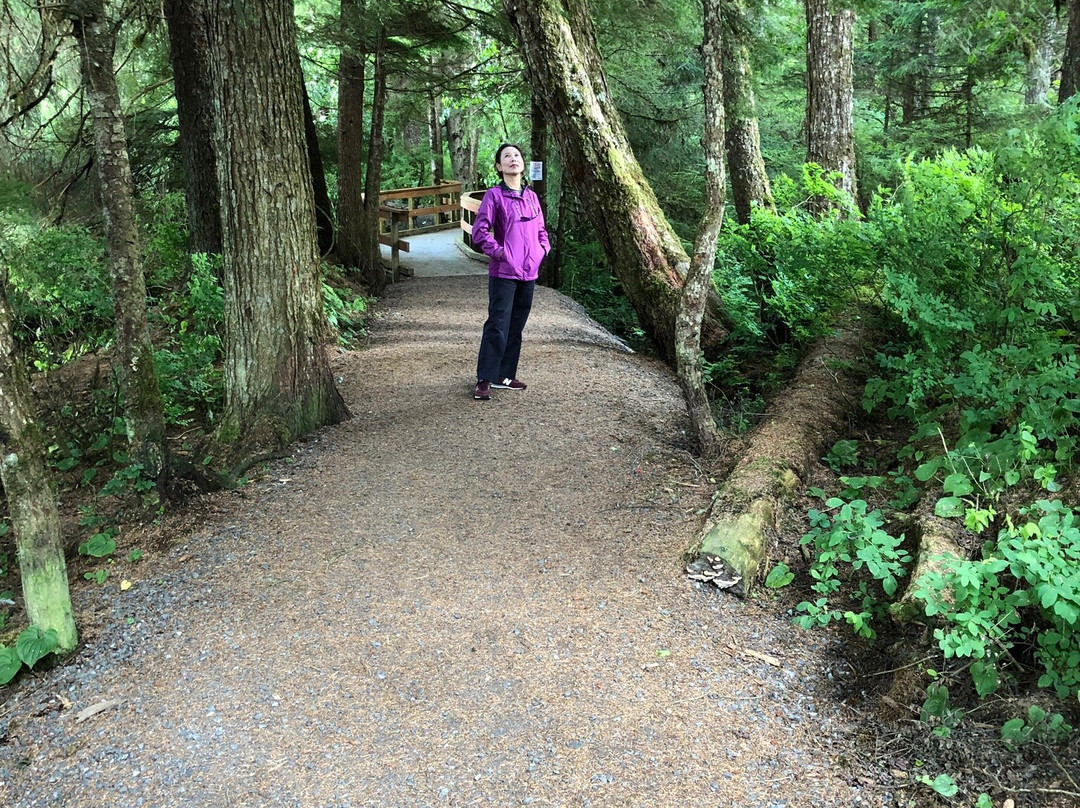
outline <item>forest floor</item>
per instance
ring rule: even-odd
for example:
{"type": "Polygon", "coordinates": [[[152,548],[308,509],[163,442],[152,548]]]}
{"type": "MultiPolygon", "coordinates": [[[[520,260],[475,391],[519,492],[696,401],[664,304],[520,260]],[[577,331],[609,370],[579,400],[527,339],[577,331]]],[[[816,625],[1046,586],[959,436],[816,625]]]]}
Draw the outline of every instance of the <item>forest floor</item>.
{"type": "MultiPolygon", "coordinates": [[[[496,391],[489,403],[472,400],[475,354],[487,303],[484,277],[413,279],[391,287],[378,306],[364,348],[335,355],[334,372],[354,418],[308,438],[240,489],[201,497],[148,530],[123,532],[120,545],[148,551],[138,564],[117,560],[103,585],[86,582],[76,561],[74,597],[84,644],[72,660],[22,677],[0,694],[0,804],[28,808],[162,806],[711,806],[718,808],[933,805],[935,797],[917,778],[942,772],[933,758],[915,759],[904,731],[876,724],[869,696],[888,660],[863,653],[839,634],[803,632],[790,624],[796,594],[784,590],[741,600],[694,586],[682,574],[683,554],[703,522],[717,479],[688,452],[685,411],[674,376],[661,362],[630,352],[561,294],[538,288],[519,375],[530,385],[525,392],[496,391]]],[[[1072,789],[1047,765],[998,770],[1017,807],[1054,805],[1053,787],[1072,789]]],[[[950,765],[982,765],[958,745],[950,765]]]]}

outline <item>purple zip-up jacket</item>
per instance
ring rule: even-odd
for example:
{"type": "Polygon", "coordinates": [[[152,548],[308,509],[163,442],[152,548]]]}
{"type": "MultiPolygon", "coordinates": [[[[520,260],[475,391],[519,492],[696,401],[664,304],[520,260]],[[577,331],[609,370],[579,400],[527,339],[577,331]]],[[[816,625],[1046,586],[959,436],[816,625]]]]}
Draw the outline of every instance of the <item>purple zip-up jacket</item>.
{"type": "Polygon", "coordinates": [[[526,186],[519,195],[501,182],[485,193],[473,226],[471,237],[474,245],[489,257],[489,276],[526,281],[536,281],[541,260],[551,250],[537,194],[526,186]]]}

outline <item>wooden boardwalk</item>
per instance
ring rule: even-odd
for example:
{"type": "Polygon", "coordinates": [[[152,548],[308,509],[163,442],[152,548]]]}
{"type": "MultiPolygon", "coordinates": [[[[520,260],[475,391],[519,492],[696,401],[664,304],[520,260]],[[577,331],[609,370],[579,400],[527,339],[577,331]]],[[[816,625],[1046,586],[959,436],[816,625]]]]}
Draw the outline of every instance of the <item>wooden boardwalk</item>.
{"type": "MultiPolygon", "coordinates": [[[[412,270],[412,278],[448,277],[453,276],[486,275],[488,271],[487,262],[468,257],[463,250],[462,231],[459,227],[417,235],[409,235],[404,237],[409,245],[409,253],[400,252],[400,264],[405,271],[412,270]]],[[[383,257],[389,262],[390,258],[390,247],[383,245],[381,249],[383,257]]],[[[402,281],[408,281],[409,277],[404,277],[402,281]]]]}

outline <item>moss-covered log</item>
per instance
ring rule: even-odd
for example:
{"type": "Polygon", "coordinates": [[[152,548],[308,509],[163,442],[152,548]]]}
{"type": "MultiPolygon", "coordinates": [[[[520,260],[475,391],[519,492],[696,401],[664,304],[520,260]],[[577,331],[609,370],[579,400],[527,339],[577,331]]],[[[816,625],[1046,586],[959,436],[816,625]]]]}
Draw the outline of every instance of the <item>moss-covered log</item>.
{"type": "Polygon", "coordinates": [[[923,606],[914,600],[915,584],[926,574],[932,572],[944,573],[952,561],[965,555],[961,545],[965,526],[958,520],[943,519],[934,514],[936,500],[932,500],[919,509],[911,531],[907,538],[912,548],[913,563],[908,572],[907,585],[902,595],[889,608],[891,618],[904,624],[924,614],[923,606]]]}
{"type": "Polygon", "coordinates": [[[720,490],[701,533],[691,549],[690,573],[701,573],[705,565],[718,574],[717,585],[741,595],[750,591],[768,550],[778,504],[805,483],[808,473],[830,445],[841,437],[861,397],[862,377],[859,360],[868,334],[864,326],[845,328],[820,341],[805,357],[793,381],[768,409],[764,422],[753,435],[749,449],[720,490]]]}

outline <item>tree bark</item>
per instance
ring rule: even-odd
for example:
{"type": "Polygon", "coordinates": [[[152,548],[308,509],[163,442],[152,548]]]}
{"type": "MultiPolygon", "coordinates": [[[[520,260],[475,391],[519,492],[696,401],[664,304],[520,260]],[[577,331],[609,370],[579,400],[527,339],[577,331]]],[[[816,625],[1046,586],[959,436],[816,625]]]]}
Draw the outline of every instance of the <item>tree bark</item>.
{"type": "Polygon", "coordinates": [[[694,558],[690,566],[703,563],[719,571],[733,593],[740,595],[750,593],[770,543],[778,504],[806,481],[811,467],[842,434],[859,403],[862,380],[857,367],[867,335],[862,328],[851,328],[819,343],[802,362],[794,381],[786,388],[783,398],[770,407],[763,425],[753,435],[749,449],[723,485],[691,553],[694,558]]]}
{"type": "MultiPolygon", "coordinates": [[[[853,40],[854,10],[840,7],[841,0],[805,0],[807,30],[807,161],[818,164],[827,171],[839,173],[838,187],[857,200],[857,187],[853,127],[853,40]]],[[[814,199],[811,204],[820,211],[830,206],[824,199],[814,199]]]]}
{"type": "Polygon", "coordinates": [[[329,255],[333,251],[336,241],[331,207],[316,127],[305,82],[301,75],[301,92],[303,108],[306,147],[312,181],[312,191],[316,216],[318,250],[321,256],[329,255]]]}
{"type": "Polygon", "coordinates": [[[1036,41],[1025,43],[1024,52],[1026,62],[1025,103],[1030,106],[1045,106],[1049,104],[1049,95],[1054,55],[1054,43],[1058,30],[1058,21],[1055,13],[1047,12],[1042,20],[1036,41]]]}
{"type": "MultiPolygon", "coordinates": [[[[163,483],[166,470],[164,409],[149,332],[145,280],[141,263],[137,225],[134,210],[134,189],[120,100],[113,70],[116,29],[103,13],[104,3],[99,1],[78,4],[82,14],[73,18],[74,34],[81,53],[82,79],[93,121],[95,159],[100,180],[117,332],[113,361],[124,402],[124,413],[131,461],[140,466],[145,477],[163,483]]],[[[156,496],[142,503],[149,509],[157,506],[156,496]]]]}
{"type": "Polygon", "coordinates": [[[431,152],[431,162],[432,184],[437,186],[445,180],[443,159],[442,124],[441,126],[442,110],[440,100],[436,94],[430,94],[429,99],[429,144],[431,152]]]}
{"type": "Polygon", "coordinates": [[[451,165],[451,170],[454,178],[462,182],[464,190],[473,190],[475,186],[475,171],[470,167],[469,154],[469,147],[470,141],[467,118],[463,110],[456,108],[452,108],[447,115],[445,126],[446,130],[446,139],[451,165]]]}
{"type": "Polygon", "coordinates": [[[344,267],[355,268],[362,266],[362,256],[370,254],[370,247],[365,247],[365,232],[363,226],[363,176],[365,57],[360,47],[360,28],[363,5],[357,0],[341,0],[340,17],[341,32],[344,43],[341,47],[338,82],[338,259],[344,267]]]}
{"type": "Polygon", "coordinates": [[[698,228],[689,268],[681,294],[676,326],[677,375],[687,406],[694,438],[700,455],[710,458],[719,453],[721,436],[712,413],[702,374],[701,328],[714,267],[718,238],[725,210],[724,143],[725,120],[723,74],[721,51],[723,36],[720,0],[703,0],[704,37],[701,50],[703,66],[704,128],[702,139],[705,155],[706,209],[698,228]]]}
{"type": "Polygon", "coordinates": [[[216,437],[236,458],[277,448],[321,426],[342,421],[349,413],[334,385],[323,342],[327,329],[323,313],[311,175],[306,157],[300,69],[292,2],[285,0],[207,0],[215,133],[223,213],[225,317],[225,363],[226,408],[216,437]]]}
{"type": "MultiPolygon", "coordinates": [[[[505,9],[517,34],[529,84],[549,123],[559,148],[564,179],[576,188],[579,198],[590,201],[587,212],[610,264],[638,316],[639,322],[668,364],[675,365],[675,327],[681,289],[690,260],[662,211],[633,154],[603,74],[592,24],[582,0],[504,0],[505,9]]],[[[728,332],[724,308],[715,294],[711,296],[703,325],[702,341],[707,354],[715,353],[728,332]]]]}
{"type": "Polygon", "coordinates": [[[1077,93],[1080,88],[1080,0],[1068,0],[1068,25],[1064,50],[1058,96],[1058,104],[1063,103],[1077,93]]]}
{"type": "Polygon", "coordinates": [[[363,232],[362,246],[366,249],[361,256],[360,268],[366,283],[377,296],[387,285],[387,274],[382,264],[378,241],[380,225],[379,216],[379,195],[381,188],[381,168],[384,146],[384,119],[387,100],[387,85],[388,71],[386,61],[387,35],[383,28],[379,35],[374,56],[374,84],[366,174],[362,224],[363,232]]]}
{"type": "Polygon", "coordinates": [[[754,207],[774,212],[775,207],[760,147],[760,137],[751,69],[746,39],[746,21],[743,0],[731,0],[721,9],[724,41],[721,50],[723,73],[723,97],[726,128],[726,143],[733,202],[738,221],[747,225],[754,207]]]}
{"type": "Polygon", "coordinates": [[[221,226],[216,170],[216,157],[213,150],[211,122],[212,118],[208,46],[202,0],[164,0],[163,8],[168,30],[179,130],[178,140],[184,174],[190,253],[220,254],[222,249],[221,226]]]}
{"type": "Polygon", "coordinates": [[[44,445],[38,428],[33,418],[31,392],[24,366],[17,356],[5,290],[8,278],[0,270],[0,477],[6,496],[15,538],[25,607],[30,624],[44,630],[56,629],[59,641],[58,650],[65,652],[73,651],[79,641],[71,603],[62,532],[55,490],[46,468],[44,445]]]}

